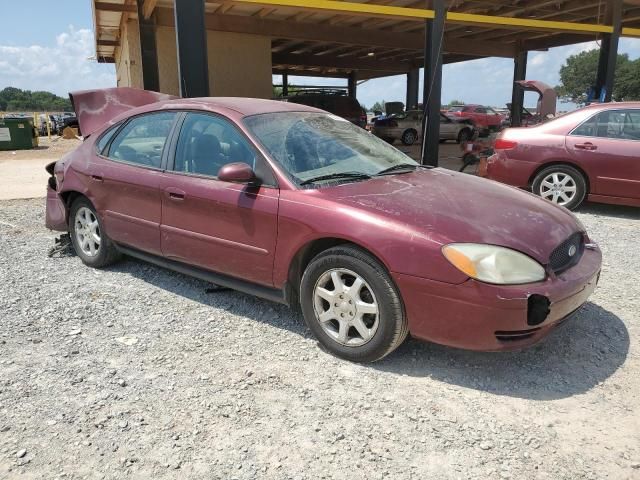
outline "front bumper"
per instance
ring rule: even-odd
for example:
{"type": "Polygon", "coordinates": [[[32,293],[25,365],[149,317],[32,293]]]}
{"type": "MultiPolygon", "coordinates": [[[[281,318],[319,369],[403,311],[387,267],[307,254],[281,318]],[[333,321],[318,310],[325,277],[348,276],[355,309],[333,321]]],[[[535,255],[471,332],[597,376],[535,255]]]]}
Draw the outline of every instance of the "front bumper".
{"type": "Polygon", "coordinates": [[[535,343],[547,335],[563,320],[567,318],[584,304],[595,289],[599,277],[601,265],[601,254],[599,250],[586,249],[578,264],[557,276],[551,274],[546,281],[533,284],[510,286],[491,285],[470,279],[462,284],[455,285],[402,274],[393,275],[404,300],[411,335],[417,338],[441,344],[472,350],[490,351],[519,349],[535,343]],[[530,324],[532,300],[548,299],[548,313],[542,322],[534,325],[530,324]]]}

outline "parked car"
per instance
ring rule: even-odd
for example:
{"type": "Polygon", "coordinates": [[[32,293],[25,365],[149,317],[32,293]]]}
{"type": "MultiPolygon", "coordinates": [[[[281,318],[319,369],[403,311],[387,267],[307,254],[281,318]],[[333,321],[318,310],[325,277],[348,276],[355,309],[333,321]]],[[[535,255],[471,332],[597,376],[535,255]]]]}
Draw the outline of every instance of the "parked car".
{"type": "Polygon", "coordinates": [[[58,117],[53,114],[38,114],[38,134],[41,136],[47,136],[49,132],[53,135],[58,134],[58,117]]]}
{"type": "Polygon", "coordinates": [[[502,123],[505,117],[494,110],[490,107],[479,105],[469,104],[467,105],[454,105],[449,108],[447,114],[455,117],[471,119],[476,127],[483,132],[489,133],[493,131],[499,131],[502,127],[502,123]]]}
{"type": "Polygon", "coordinates": [[[513,188],[468,175],[421,166],[397,149],[343,119],[311,107],[296,104],[244,98],[174,99],[157,93],[125,88],[73,94],[85,140],[81,146],[50,166],[45,222],[49,229],[68,231],[78,256],[87,266],[104,267],[125,254],[241,291],[291,305],[300,305],[307,325],[327,351],[346,359],[365,362],[378,360],[397,348],[409,334],[420,339],[471,349],[504,350],[524,347],[540,340],[583,304],[596,287],[601,264],[601,253],[571,212],[513,188]]]}
{"type": "MultiPolygon", "coordinates": [[[[379,119],[375,121],[372,129],[372,133],[390,143],[400,140],[405,145],[409,146],[413,144],[422,137],[422,126],[423,112],[419,110],[414,110],[379,119]]],[[[477,136],[477,130],[471,120],[462,118],[451,118],[441,113],[439,118],[440,124],[440,141],[454,140],[459,143],[463,143],[477,136]]]]}
{"type": "Polygon", "coordinates": [[[341,117],[362,128],[366,128],[367,124],[367,115],[366,111],[355,98],[348,96],[344,90],[304,90],[283,99],[287,102],[305,105],[321,109],[341,117]]]}
{"type": "Polygon", "coordinates": [[[569,209],[576,209],[585,199],[596,202],[640,206],[640,102],[591,105],[567,114],[535,127],[505,129],[495,141],[495,154],[489,158],[485,169],[487,177],[508,184],[532,190],[535,194],[569,209]]]}

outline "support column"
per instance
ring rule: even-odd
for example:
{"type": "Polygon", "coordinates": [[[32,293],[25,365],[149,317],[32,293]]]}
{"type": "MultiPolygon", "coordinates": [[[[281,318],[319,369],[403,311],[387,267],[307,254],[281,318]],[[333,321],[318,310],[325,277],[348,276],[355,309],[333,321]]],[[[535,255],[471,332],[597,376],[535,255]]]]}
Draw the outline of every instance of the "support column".
{"type": "Polygon", "coordinates": [[[282,77],[282,96],[286,98],[289,94],[288,74],[283,72],[282,77]]]}
{"type": "Polygon", "coordinates": [[[514,69],[511,106],[511,127],[520,127],[522,123],[522,114],[524,98],[524,89],[515,82],[527,79],[526,78],[526,72],[528,55],[527,51],[520,51],[514,58],[514,69]]]}
{"type": "Polygon", "coordinates": [[[604,34],[601,43],[596,85],[595,90],[597,94],[596,100],[603,102],[611,102],[615,76],[615,72],[617,60],[619,39],[621,34],[622,6],[623,0],[611,0],[606,3],[605,23],[613,26],[613,34],[604,34]]]}
{"type": "Polygon", "coordinates": [[[159,83],[158,60],[156,42],[156,31],[155,18],[153,15],[149,18],[145,18],[143,11],[144,0],[137,0],[139,34],[141,53],[142,66],[143,86],[144,90],[159,91],[159,83]]]}
{"type": "Polygon", "coordinates": [[[427,165],[438,166],[440,131],[440,120],[442,77],[443,36],[445,24],[445,5],[444,0],[430,0],[430,6],[435,12],[435,19],[426,19],[425,38],[425,52],[423,101],[424,105],[423,132],[423,139],[421,163],[427,165]]]}
{"type": "Polygon", "coordinates": [[[205,24],[205,0],[180,0],[174,2],[176,38],[178,57],[178,68],[181,96],[185,98],[192,97],[204,97],[209,96],[209,79],[207,45],[207,36],[205,24]]]}
{"type": "Polygon", "coordinates": [[[351,71],[348,78],[348,95],[353,98],[357,98],[357,71],[351,71]]]}
{"type": "Polygon", "coordinates": [[[407,82],[406,99],[405,108],[408,110],[417,108],[418,104],[419,88],[419,69],[414,69],[407,73],[407,82]]]}

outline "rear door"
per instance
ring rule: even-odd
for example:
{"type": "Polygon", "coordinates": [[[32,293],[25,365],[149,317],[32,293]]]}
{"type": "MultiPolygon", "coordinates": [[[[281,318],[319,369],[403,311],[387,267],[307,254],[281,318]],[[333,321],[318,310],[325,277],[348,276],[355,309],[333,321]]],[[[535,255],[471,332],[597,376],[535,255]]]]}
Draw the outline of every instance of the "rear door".
{"type": "Polygon", "coordinates": [[[572,131],[566,140],[567,148],[577,163],[584,166],[591,178],[591,194],[628,198],[640,198],[640,109],[620,109],[603,111],[592,117],[572,131]]]}
{"type": "Polygon", "coordinates": [[[231,121],[219,115],[192,112],[187,114],[183,121],[168,170],[161,178],[162,202],[162,252],[166,257],[267,286],[273,286],[272,272],[276,241],[279,192],[270,168],[252,144],[231,121]],[[263,183],[259,187],[220,181],[216,174],[224,164],[243,161],[251,166],[263,183]]]}
{"type": "Polygon", "coordinates": [[[138,116],[131,119],[109,140],[100,155],[100,160],[93,168],[90,176],[91,192],[102,209],[101,213],[108,233],[113,240],[151,253],[160,254],[160,236],[161,198],[159,189],[165,146],[177,116],[176,112],[156,112],[138,116]]]}

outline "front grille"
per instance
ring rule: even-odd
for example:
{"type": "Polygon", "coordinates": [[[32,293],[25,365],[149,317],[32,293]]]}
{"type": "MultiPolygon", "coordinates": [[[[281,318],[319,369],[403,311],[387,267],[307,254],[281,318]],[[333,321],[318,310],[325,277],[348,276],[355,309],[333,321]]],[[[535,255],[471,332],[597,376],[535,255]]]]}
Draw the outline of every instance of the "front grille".
{"type": "Polygon", "coordinates": [[[578,263],[583,253],[584,247],[584,236],[580,233],[575,233],[557,247],[550,255],[549,264],[551,268],[555,273],[559,273],[578,263]]]}

